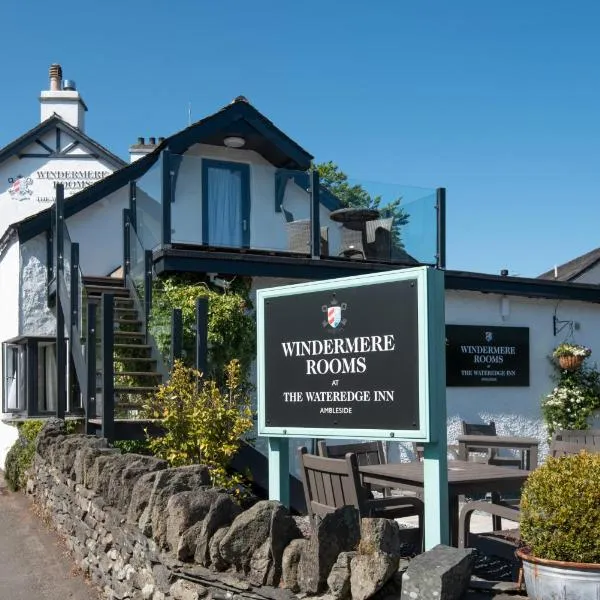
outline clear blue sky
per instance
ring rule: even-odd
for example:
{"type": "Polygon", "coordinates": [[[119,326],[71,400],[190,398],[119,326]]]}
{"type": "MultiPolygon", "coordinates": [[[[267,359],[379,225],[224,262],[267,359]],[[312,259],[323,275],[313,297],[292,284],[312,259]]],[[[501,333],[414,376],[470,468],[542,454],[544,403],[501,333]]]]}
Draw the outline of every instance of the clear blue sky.
{"type": "Polygon", "coordinates": [[[596,1],[509,0],[504,2],[403,0],[326,2],[162,0],[79,1],[3,0],[0,12],[4,25],[0,42],[3,74],[0,98],[0,145],[4,145],[38,122],[37,93],[47,87],[47,69],[52,62],[61,62],[65,78],[74,79],[89,107],[87,133],[123,157],[138,136],[168,135],[187,125],[188,102],[195,120],[207,115],[241,94],[320,160],[333,160],[354,178],[427,187],[446,186],[448,195],[447,238],[449,268],[489,272],[505,269],[530,277],[600,245],[600,74],[600,4],[596,1]]]}

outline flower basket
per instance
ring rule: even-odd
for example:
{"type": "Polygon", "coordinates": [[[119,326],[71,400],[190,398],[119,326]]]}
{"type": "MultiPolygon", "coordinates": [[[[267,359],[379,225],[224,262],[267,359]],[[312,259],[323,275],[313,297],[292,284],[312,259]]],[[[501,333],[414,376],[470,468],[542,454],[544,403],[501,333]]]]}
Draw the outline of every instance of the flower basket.
{"type": "Polygon", "coordinates": [[[580,368],[583,363],[585,356],[570,355],[558,356],[558,361],[561,368],[568,371],[574,371],[580,368]]]}

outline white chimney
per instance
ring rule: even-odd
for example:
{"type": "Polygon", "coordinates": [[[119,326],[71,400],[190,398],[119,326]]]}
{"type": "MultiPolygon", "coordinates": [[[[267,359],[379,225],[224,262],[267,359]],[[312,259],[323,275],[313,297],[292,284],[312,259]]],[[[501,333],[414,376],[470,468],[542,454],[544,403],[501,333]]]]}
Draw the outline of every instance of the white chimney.
{"type": "MultiPolygon", "coordinates": [[[[129,148],[130,159],[130,163],[132,163],[153,151],[157,146],[157,141],[155,137],[149,137],[147,140],[143,137],[139,137],[136,144],[131,145],[129,148]]],[[[158,137],[158,145],[165,139],[163,137],[158,137]]]]}
{"type": "Polygon", "coordinates": [[[49,71],[50,79],[50,89],[47,91],[42,91],[40,96],[41,110],[41,121],[45,121],[54,114],[58,115],[62,119],[83,132],[85,123],[85,114],[87,108],[75,86],[75,82],[71,80],[62,81],[62,69],[60,65],[56,64],[52,64],[49,71]]]}

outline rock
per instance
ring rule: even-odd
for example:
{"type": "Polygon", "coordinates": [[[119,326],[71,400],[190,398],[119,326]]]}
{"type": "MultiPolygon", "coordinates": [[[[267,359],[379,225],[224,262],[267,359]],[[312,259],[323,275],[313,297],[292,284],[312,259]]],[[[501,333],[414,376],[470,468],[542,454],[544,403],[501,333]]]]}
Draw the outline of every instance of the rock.
{"type": "Polygon", "coordinates": [[[417,556],[411,560],[402,578],[402,598],[409,600],[416,598],[436,598],[436,600],[459,600],[468,589],[474,558],[473,549],[460,549],[438,544],[431,550],[417,556]]]}
{"type": "Polygon", "coordinates": [[[266,585],[269,578],[269,574],[273,567],[273,560],[271,554],[271,544],[269,539],[266,539],[262,545],[251,555],[248,576],[249,581],[254,585],[261,586],[266,585]]]}
{"type": "Polygon", "coordinates": [[[364,518],[361,523],[362,535],[357,554],[352,558],[351,567],[351,592],[353,600],[365,600],[379,591],[396,572],[398,568],[402,545],[400,534],[400,529],[396,521],[387,519],[375,518],[364,518]]]}
{"type": "Polygon", "coordinates": [[[199,600],[207,595],[208,591],[205,587],[199,584],[181,579],[179,579],[170,588],[170,594],[174,600],[199,600]]]}
{"type": "Polygon", "coordinates": [[[209,556],[211,568],[216,571],[222,571],[228,568],[228,564],[221,555],[220,548],[220,544],[222,540],[227,534],[229,530],[229,527],[225,527],[217,530],[210,541],[209,548],[209,556]]]}
{"type": "Polygon", "coordinates": [[[316,521],[314,531],[303,551],[298,568],[298,583],[301,591],[310,594],[320,593],[326,586],[327,578],[340,553],[354,550],[358,545],[360,538],[360,528],[358,510],[351,506],[343,506],[321,518],[315,517],[316,521]]]}
{"type": "Polygon", "coordinates": [[[155,587],[154,585],[149,583],[144,586],[141,591],[141,597],[145,600],[150,600],[152,597],[155,591],[155,587]]]}
{"type": "Polygon", "coordinates": [[[101,479],[108,483],[110,476],[109,466],[116,461],[118,461],[121,456],[118,451],[112,452],[104,452],[94,458],[93,464],[89,470],[88,468],[86,479],[86,487],[93,490],[100,495],[101,479]],[[108,477],[102,477],[106,469],[108,477]]]}
{"type": "Polygon", "coordinates": [[[155,478],[148,502],[139,520],[139,527],[146,536],[151,537],[158,543],[161,548],[166,544],[166,523],[165,512],[169,497],[180,492],[192,490],[211,484],[208,470],[205,466],[197,465],[161,470],[155,478]]]}
{"type": "Polygon", "coordinates": [[[171,496],[168,501],[166,509],[166,548],[177,552],[182,534],[193,525],[206,517],[210,510],[212,504],[215,500],[218,492],[211,488],[198,490],[181,492],[171,496]]]}
{"type": "Polygon", "coordinates": [[[199,535],[196,541],[194,561],[207,567],[210,564],[209,545],[211,538],[218,529],[230,525],[233,521],[242,511],[241,507],[235,502],[229,494],[219,492],[210,508],[209,512],[203,521],[199,535]]]}
{"type": "Polygon", "coordinates": [[[130,503],[127,512],[127,522],[131,524],[138,524],[141,516],[144,510],[147,506],[152,492],[157,475],[157,472],[151,472],[143,475],[136,481],[132,491],[130,503]]]}
{"type": "Polygon", "coordinates": [[[199,539],[205,521],[199,521],[185,531],[179,540],[179,543],[176,552],[178,560],[183,561],[193,561],[196,552],[198,537],[199,539]]]}
{"type": "Polygon", "coordinates": [[[327,584],[331,595],[337,600],[346,600],[350,598],[350,594],[351,586],[350,582],[351,568],[351,561],[357,552],[341,552],[332,568],[327,580],[327,584]]]}
{"type": "Polygon", "coordinates": [[[152,572],[156,588],[160,591],[165,593],[169,592],[173,577],[169,569],[159,563],[152,566],[152,572]]]}
{"type": "Polygon", "coordinates": [[[41,456],[46,457],[48,456],[47,451],[48,447],[54,442],[56,437],[61,436],[65,436],[66,432],[65,421],[54,417],[46,420],[37,438],[36,445],[36,453],[41,456]]]}
{"type": "Polygon", "coordinates": [[[304,539],[293,539],[290,543],[284,550],[282,560],[282,587],[290,590],[297,593],[300,589],[298,583],[298,567],[304,547],[308,544],[308,540],[304,539]]]}
{"type": "Polygon", "coordinates": [[[228,563],[232,564],[241,572],[248,573],[250,569],[250,561],[254,553],[268,540],[270,541],[270,554],[272,558],[274,570],[270,585],[277,585],[281,576],[281,565],[283,550],[292,539],[302,536],[290,514],[280,503],[273,501],[260,501],[246,511],[238,515],[233,522],[226,537],[221,541],[220,550],[223,557],[228,563]]]}
{"type": "Polygon", "coordinates": [[[127,513],[135,485],[138,479],[144,475],[151,472],[155,472],[167,469],[168,463],[164,460],[151,456],[129,454],[123,456],[129,456],[132,460],[121,472],[119,477],[111,479],[109,495],[108,501],[124,513],[127,513]]]}

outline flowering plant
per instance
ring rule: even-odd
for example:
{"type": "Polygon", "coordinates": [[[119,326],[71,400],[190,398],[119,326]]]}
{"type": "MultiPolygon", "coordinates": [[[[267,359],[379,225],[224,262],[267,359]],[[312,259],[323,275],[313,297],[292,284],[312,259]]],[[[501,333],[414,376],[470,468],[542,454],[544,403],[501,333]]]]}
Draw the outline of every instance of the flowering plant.
{"type": "Polygon", "coordinates": [[[553,358],[558,358],[562,356],[576,356],[587,357],[591,355],[591,349],[582,345],[566,343],[562,343],[554,349],[553,354],[553,358]]]}
{"type": "Polygon", "coordinates": [[[543,398],[541,407],[543,416],[546,422],[550,435],[560,429],[582,430],[589,428],[588,419],[592,412],[600,408],[600,372],[594,368],[589,367],[573,372],[561,371],[557,383],[552,392],[543,398]]]}

